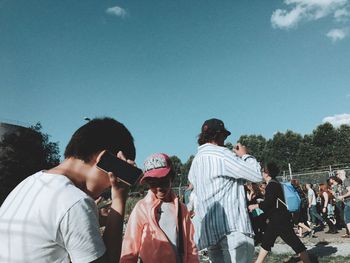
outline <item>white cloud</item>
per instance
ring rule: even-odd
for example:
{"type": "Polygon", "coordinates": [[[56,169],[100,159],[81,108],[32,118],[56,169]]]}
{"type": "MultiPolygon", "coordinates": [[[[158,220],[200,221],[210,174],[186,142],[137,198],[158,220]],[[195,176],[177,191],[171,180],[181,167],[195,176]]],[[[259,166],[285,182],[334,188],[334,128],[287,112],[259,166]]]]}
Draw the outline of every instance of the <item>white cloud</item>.
{"type": "Polygon", "coordinates": [[[284,28],[286,29],[296,27],[302,18],[304,14],[303,8],[297,7],[289,12],[286,10],[278,9],[273,12],[271,19],[272,26],[275,28],[284,28]]]}
{"type": "Polygon", "coordinates": [[[329,32],[325,35],[333,41],[331,42],[336,42],[341,40],[345,38],[348,34],[347,30],[345,29],[333,29],[329,31],[329,32]]]}
{"type": "Polygon", "coordinates": [[[345,114],[340,114],[332,116],[326,117],[325,117],[322,122],[324,123],[327,122],[331,123],[334,127],[338,127],[343,124],[345,124],[350,125],[350,114],[349,114],[343,113],[345,114]]]}
{"type": "Polygon", "coordinates": [[[350,6],[350,0],[285,0],[284,3],[289,8],[285,9],[278,9],[274,11],[271,17],[271,23],[274,28],[288,29],[297,27],[298,24],[303,21],[314,21],[331,15],[338,21],[350,16],[346,9],[350,6]]]}
{"type": "Polygon", "coordinates": [[[334,17],[337,22],[344,22],[348,21],[348,20],[350,16],[350,12],[345,8],[337,10],[334,13],[334,17]]]}
{"type": "Polygon", "coordinates": [[[115,7],[111,7],[106,10],[106,13],[110,15],[119,16],[117,17],[122,17],[122,18],[126,16],[127,14],[126,10],[118,6],[113,6],[115,7]]]}

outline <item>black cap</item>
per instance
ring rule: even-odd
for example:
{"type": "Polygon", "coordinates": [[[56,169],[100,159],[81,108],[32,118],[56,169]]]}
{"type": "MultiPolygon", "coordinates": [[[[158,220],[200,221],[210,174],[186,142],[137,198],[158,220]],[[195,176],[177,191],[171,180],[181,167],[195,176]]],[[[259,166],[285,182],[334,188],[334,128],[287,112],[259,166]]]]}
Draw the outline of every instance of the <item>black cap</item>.
{"type": "Polygon", "coordinates": [[[231,135],[231,131],[230,133],[225,127],[223,121],[222,121],[218,119],[213,118],[205,121],[202,126],[202,132],[209,130],[217,132],[221,132],[225,134],[227,136],[231,135]]]}

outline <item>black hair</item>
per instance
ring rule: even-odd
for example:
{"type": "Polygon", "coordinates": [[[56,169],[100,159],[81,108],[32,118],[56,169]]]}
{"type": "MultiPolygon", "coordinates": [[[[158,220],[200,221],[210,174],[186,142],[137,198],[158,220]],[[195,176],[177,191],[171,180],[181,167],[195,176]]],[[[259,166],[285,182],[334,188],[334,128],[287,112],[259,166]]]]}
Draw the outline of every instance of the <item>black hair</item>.
{"type": "Polygon", "coordinates": [[[264,164],[264,168],[271,178],[275,179],[279,174],[280,170],[276,163],[274,162],[266,162],[268,163],[264,164]]]}
{"type": "Polygon", "coordinates": [[[169,176],[171,181],[173,182],[175,179],[176,175],[174,169],[172,168],[169,172],[167,176],[169,176]]]}
{"type": "Polygon", "coordinates": [[[198,135],[198,139],[197,141],[199,145],[202,145],[206,143],[213,142],[217,142],[222,138],[226,137],[228,136],[223,133],[224,132],[212,130],[210,129],[205,130],[207,131],[203,131],[198,135]]]}
{"type": "Polygon", "coordinates": [[[122,151],[127,159],[135,160],[136,152],[134,144],[134,140],[131,134],[123,124],[111,118],[95,118],[81,127],[74,133],[65,150],[64,157],[67,158],[73,157],[74,158],[83,160],[85,162],[89,162],[94,154],[98,153],[103,150],[107,150],[115,154],[119,151],[122,151]]]}

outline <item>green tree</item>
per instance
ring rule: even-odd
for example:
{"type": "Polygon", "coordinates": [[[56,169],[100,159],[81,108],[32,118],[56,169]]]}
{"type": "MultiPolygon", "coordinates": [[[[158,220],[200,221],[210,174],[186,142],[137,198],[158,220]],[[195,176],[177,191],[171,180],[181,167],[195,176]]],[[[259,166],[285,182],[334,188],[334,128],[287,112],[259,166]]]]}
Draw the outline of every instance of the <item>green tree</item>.
{"type": "Polygon", "coordinates": [[[40,170],[48,169],[58,164],[60,158],[59,153],[58,142],[49,142],[49,135],[42,132],[42,127],[40,123],[27,129],[23,129],[17,132],[5,134],[0,142],[0,204],[2,202],[13,188],[28,176],[40,170]]]}
{"type": "Polygon", "coordinates": [[[335,151],[336,151],[336,142],[338,138],[337,134],[337,130],[328,122],[318,126],[312,133],[313,139],[313,158],[312,163],[317,167],[332,165],[332,164],[337,163],[335,151]]]}
{"type": "Polygon", "coordinates": [[[350,126],[348,125],[341,125],[337,130],[337,137],[335,145],[335,149],[336,157],[337,162],[341,164],[348,163],[350,162],[350,126]]]}
{"type": "Polygon", "coordinates": [[[175,187],[179,186],[182,181],[183,181],[182,164],[181,160],[176,156],[171,156],[170,158],[172,162],[173,168],[175,174],[175,178],[172,185],[175,187]]]}
{"type": "Polygon", "coordinates": [[[293,169],[296,170],[300,168],[297,162],[298,158],[297,157],[302,140],[302,136],[301,135],[290,130],[287,130],[286,133],[279,132],[274,135],[272,139],[267,142],[266,156],[265,157],[276,162],[280,166],[281,170],[288,170],[288,163],[290,163],[293,169]]]}
{"type": "Polygon", "coordinates": [[[191,155],[188,160],[187,160],[185,164],[183,164],[183,168],[182,172],[185,176],[186,174],[186,182],[183,183],[188,184],[188,176],[192,163],[193,160],[195,156],[193,155],[191,155]]]}
{"type": "Polygon", "coordinates": [[[314,155],[315,151],[313,143],[313,136],[311,135],[304,135],[298,151],[297,158],[296,162],[299,169],[314,168],[317,166],[315,160],[314,155]]]}
{"type": "Polygon", "coordinates": [[[244,135],[240,137],[238,141],[243,145],[247,147],[248,151],[248,153],[252,155],[259,161],[263,161],[266,154],[266,150],[267,142],[265,138],[261,135],[244,135]]]}
{"type": "Polygon", "coordinates": [[[233,150],[233,146],[234,147],[232,143],[231,142],[227,142],[225,145],[225,147],[231,150],[233,150]]]}

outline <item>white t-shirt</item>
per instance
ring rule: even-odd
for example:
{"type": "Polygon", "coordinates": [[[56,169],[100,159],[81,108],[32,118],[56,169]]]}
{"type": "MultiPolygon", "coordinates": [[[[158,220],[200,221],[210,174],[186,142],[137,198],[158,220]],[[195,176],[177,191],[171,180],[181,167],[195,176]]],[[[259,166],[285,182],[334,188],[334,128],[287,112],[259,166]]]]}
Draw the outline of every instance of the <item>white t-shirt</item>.
{"type": "MultiPolygon", "coordinates": [[[[175,204],[172,202],[162,202],[160,207],[159,214],[159,222],[158,222],[160,227],[166,235],[174,250],[176,257],[176,262],[181,262],[180,259],[177,247],[177,240],[178,236],[177,231],[177,216],[175,204]]],[[[181,209],[180,206],[179,209],[181,209]]]]}
{"type": "Polygon", "coordinates": [[[0,208],[0,262],[82,262],[86,263],[97,259],[103,255],[105,251],[105,247],[99,231],[97,207],[92,198],[76,187],[66,176],[39,172],[23,180],[10,194],[0,208]]]}
{"type": "Polygon", "coordinates": [[[316,197],[314,191],[310,188],[308,191],[308,200],[312,199],[311,205],[316,205],[316,197]]]}

